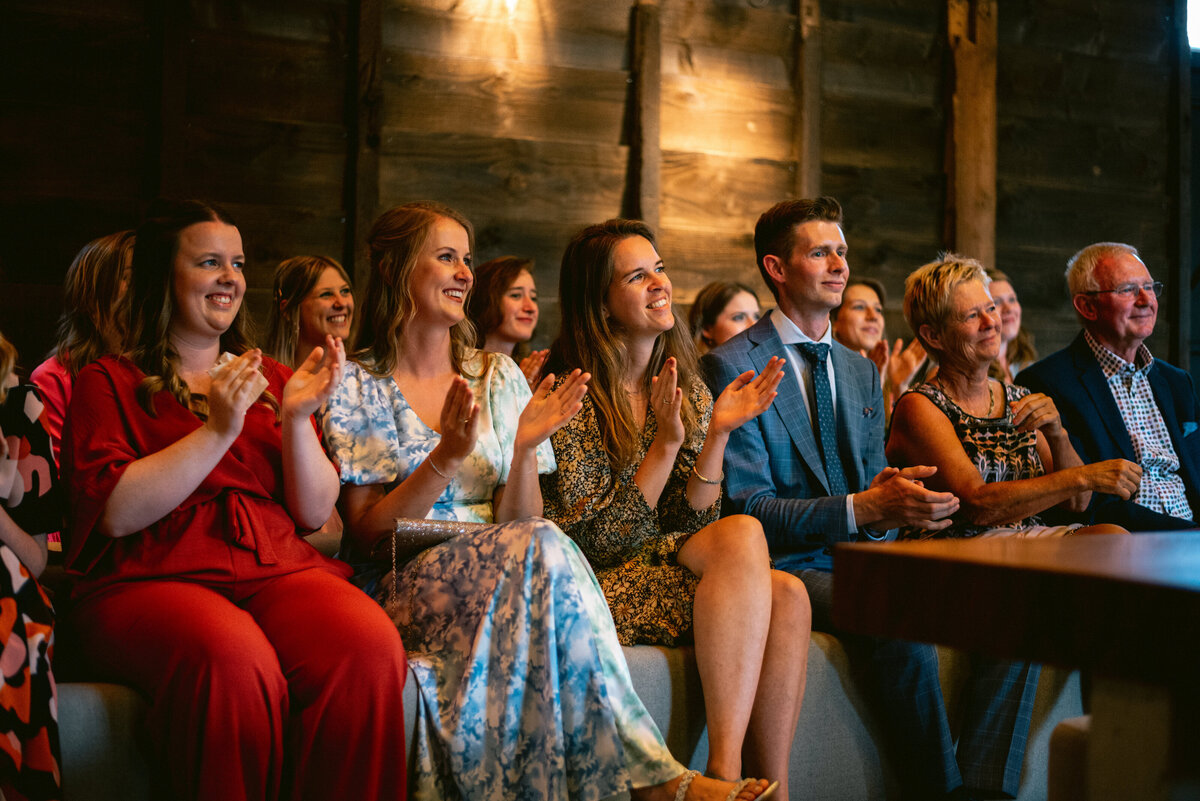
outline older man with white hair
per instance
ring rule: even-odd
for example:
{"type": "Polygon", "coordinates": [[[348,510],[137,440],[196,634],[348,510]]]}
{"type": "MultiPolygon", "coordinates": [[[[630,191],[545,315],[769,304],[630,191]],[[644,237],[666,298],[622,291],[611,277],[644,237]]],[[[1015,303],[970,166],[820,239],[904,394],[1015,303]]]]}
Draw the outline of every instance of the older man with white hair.
{"type": "Polygon", "coordinates": [[[1093,522],[1116,523],[1134,531],[1192,528],[1200,506],[1200,407],[1189,374],[1152,356],[1144,341],[1154,332],[1162,283],[1155,281],[1134,246],[1105,242],[1087,246],[1069,260],[1066,276],[1074,307],[1084,328],[1070,345],[1022,371],[1015,383],[1052,397],[1080,457],[1087,463],[1120,457],[1141,464],[1143,471],[1139,492],[1128,502],[1109,495],[1095,495],[1090,512],[1093,522]]]}

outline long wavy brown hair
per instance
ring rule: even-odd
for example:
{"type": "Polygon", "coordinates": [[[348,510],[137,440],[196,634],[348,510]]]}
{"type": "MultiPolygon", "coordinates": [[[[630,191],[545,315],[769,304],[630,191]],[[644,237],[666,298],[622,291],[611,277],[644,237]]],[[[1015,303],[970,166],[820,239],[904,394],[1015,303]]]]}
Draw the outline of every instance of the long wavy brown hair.
{"type": "MultiPolygon", "coordinates": [[[[615,272],[614,256],[617,246],[625,239],[641,236],[657,249],[654,233],[643,221],[612,219],[581,230],[567,246],[562,259],[559,288],[562,325],[560,334],[552,346],[546,370],[560,375],[576,368],[592,374],[588,394],[595,408],[602,441],[611,466],[618,469],[630,463],[636,454],[641,433],[636,424],[628,397],[621,387],[628,365],[628,357],[619,328],[614,319],[605,315],[605,300],[615,272]]],[[[682,415],[686,431],[691,434],[697,424],[698,415],[690,400],[689,389],[699,378],[696,350],[685,323],[676,317],[675,326],[657,337],[643,381],[643,388],[648,394],[652,380],[671,356],[677,360],[678,384],[683,390],[684,401],[682,415]]]]}
{"type": "MultiPolygon", "coordinates": [[[[399,360],[396,343],[416,312],[410,287],[413,273],[435,223],[440,219],[454,220],[466,230],[471,253],[475,253],[475,229],[462,213],[432,200],[424,200],[389,209],[379,216],[366,239],[371,261],[371,274],[363,304],[366,308],[350,356],[372,375],[382,378],[393,373],[399,360]]],[[[450,329],[450,361],[457,373],[464,376],[467,352],[475,343],[475,329],[465,317],[450,329]]],[[[471,301],[469,292],[463,300],[464,307],[471,301]]]]}
{"type": "Polygon", "coordinates": [[[134,247],[135,235],[132,229],[101,237],[88,243],[78,252],[67,271],[64,282],[64,310],[58,325],[57,340],[53,353],[66,368],[70,375],[75,376],[86,365],[106,354],[121,352],[128,325],[128,292],[121,294],[121,279],[134,247]]]}
{"type": "MultiPolygon", "coordinates": [[[[206,222],[219,222],[236,227],[229,214],[215,205],[196,200],[174,201],[156,201],[137,230],[129,292],[130,301],[129,358],[146,375],[137,390],[138,403],[152,416],[156,416],[152,397],[165,388],[186,408],[193,408],[191,392],[176,370],[179,355],[170,342],[170,327],[176,310],[173,299],[174,265],[181,233],[190,226],[206,222]]],[[[220,350],[239,355],[254,347],[252,327],[243,303],[230,327],[220,338],[220,350]]],[[[278,403],[268,391],[260,399],[278,412],[278,403]]]]}

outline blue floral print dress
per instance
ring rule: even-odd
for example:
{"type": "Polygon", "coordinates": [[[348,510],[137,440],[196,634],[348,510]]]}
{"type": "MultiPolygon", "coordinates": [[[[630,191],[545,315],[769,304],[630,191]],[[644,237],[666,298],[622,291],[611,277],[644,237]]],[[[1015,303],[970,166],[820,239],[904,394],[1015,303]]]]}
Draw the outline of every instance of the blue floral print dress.
{"type": "MultiPolygon", "coordinates": [[[[416,800],[600,799],[631,788],[659,784],[680,775],[685,768],[671,756],[655,724],[634,692],[607,605],[594,576],[576,545],[549,521],[531,518],[461,534],[421,553],[399,569],[395,599],[389,602],[379,565],[355,564],[363,586],[385,605],[400,630],[419,688],[412,792],[416,800]]],[[[322,417],[325,443],[346,484],[395,486],[417,468],[441,438],[414,413],[392,378],[377,378],[352,362],[322,417]]],[[[481,411],[476,447],[427,516],[434,519],[491,523],[494,490],[507,481],[518,416],[531,395],[524,377],[510,357],[474,351],[463,366],[481,411]]],[[[555,469],[548,441],[538,450],[539,472],[555,469]]]]}

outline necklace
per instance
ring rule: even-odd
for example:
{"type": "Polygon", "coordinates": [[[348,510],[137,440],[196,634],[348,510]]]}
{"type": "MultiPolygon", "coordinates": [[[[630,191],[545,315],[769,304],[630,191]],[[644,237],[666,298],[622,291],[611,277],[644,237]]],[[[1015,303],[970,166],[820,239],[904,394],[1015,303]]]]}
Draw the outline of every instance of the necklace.
{"type": "MultiPolygon", "coordinates": [[[[995,406],[994,382],[990,378],[987,379],[989,404],[983,417],[988,418],[992,416],[992,410],[995,406]]],[[[941,391],[961,408],[965,409],[951,394],[943,384],[940,376],[936,376],[933,380],[941,391]]]]}

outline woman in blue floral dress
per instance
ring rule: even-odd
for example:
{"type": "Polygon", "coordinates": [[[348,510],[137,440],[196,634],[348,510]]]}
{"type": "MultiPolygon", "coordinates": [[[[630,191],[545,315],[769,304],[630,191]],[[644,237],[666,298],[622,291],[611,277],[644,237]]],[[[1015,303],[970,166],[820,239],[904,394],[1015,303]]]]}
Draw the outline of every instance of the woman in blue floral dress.
{"type": "Polygon", "coordinates": [[[552,524],[542,519],[539,473],[555,469],[548,438],[580,409],[588,377],[577,370],[558,384],[549,375],[532,393],[512,359],[474,350],[464,304],[472,285],[470,224],[460,213],[434,202],[393,207],[376,221],[369,238],[371,273],[359,338],[345,377],[322,417],[326,446],[341,471],[346,557],[356,566],[361,585],[383,603],[402,632],[420,688],[413,792],[416,799],[601,799],[629,789],[638,799],[755,799],[766,784],[721,782],[694,775],[673,758],[633,689],[603,596],[578,548],[552,524]],[[401,542],[390,538],[397,517],[502,524],[477,528],[447,526],[401,542]],[[380,550],[394,554],[392,570],[369,557],[380,550]]]}

